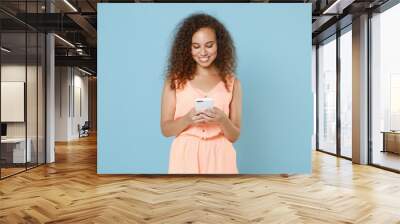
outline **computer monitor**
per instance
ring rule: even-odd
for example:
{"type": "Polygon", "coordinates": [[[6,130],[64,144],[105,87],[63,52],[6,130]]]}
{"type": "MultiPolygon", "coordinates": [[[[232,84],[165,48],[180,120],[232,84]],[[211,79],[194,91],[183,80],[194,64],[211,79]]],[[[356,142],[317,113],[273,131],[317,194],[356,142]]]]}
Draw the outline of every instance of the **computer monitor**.
{"type": "Polygon", "coordinates": [[[2,138],[3,136],[7,136],[7,124],[5,123],[1,123],[1,134],[2,138]]]}

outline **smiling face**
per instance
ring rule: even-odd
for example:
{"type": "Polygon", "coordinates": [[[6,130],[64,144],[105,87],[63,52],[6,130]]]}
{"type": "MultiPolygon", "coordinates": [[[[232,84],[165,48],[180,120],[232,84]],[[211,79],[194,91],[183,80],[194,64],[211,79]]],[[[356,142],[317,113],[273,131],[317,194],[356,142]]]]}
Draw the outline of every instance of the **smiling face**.
{"type": "Polygon", "coordinates": [[[196,31],[192,37],[192,41],[191,48],[192,56],[194,60],[198,65],[203,67],[206,68],[212,65],[212,64],[215,60],[217,56],[217,44],[216,35],[214,30],[210,28],[202,28],[197,31],[197,33],[196,31]]]}

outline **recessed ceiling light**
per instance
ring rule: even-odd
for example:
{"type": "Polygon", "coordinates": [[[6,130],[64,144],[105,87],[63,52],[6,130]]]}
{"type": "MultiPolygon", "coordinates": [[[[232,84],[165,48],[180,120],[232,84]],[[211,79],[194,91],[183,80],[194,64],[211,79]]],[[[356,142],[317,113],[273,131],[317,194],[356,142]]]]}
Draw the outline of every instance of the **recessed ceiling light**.
{"type": "Polygon", "coordinates": [[[75,48],[75,45],[74,45],[70,42],[60,36],[56,34],[53,35],[68,45],[74,48],[75,48]]]}
{"type": "Polygon", "coordinates": [[[64,1],[73,11],[78,12],[78,10],[69,2],[67,1],[69,0],[64,0],[64,1]]]}
{"type": "Polygon", "coordinates": [[[3,51],[7,53],[10,53],[12,51],[4,47],[1,47],[1,51],[3,51]]]}
{"type": "Polygon", "coordinates": [[[92,74],[87,71],[82,69],[78,67],[78,71],[79,70],[84,73],[89,75],[92,76],[92,74]]]}
{"type": "Polygon", "coordinates": [[[354,2],[356,0],[336,0],[325,10],[324,10],[322,14],[342,14],[344,9],[354,2]]]}

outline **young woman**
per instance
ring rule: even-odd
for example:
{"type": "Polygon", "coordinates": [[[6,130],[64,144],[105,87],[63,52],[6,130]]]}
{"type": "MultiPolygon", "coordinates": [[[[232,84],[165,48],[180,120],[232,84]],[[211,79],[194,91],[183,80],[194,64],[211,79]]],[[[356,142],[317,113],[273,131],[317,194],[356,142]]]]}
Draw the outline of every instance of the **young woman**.
{"type": "Polygon", "coordinates": [[[228,31],[216,18],[206,14],[193,14],[182,21],[178,28],[170,53],[168,70],[162,96],[161,115],[161,127],[163,135],[167,137],[176,136],[170,149],[169,173],[174,174],[234,174],[238,173],[236,162],[236,153],[232,143],[238,139],[240,134],[241,112],[241,88],[239,80],[235,76],[234,72],[236,65],[234,44],[228,31]],[[194,108],[195,99],[205,97],[214,99],[214,107],[197,113],[194,108]]]}

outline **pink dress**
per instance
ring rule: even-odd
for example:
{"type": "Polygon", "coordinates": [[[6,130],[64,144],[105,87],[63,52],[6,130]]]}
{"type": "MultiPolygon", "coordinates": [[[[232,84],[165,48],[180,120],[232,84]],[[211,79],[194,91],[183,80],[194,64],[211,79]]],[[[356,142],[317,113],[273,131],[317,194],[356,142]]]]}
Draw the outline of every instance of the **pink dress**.
{"type": "MultiPolygon", "coordinates": [[[[215,124],[203,124],[201,125],[191,126],[179,134],[174,140],[171,146],[169,165],[169,174],[238,174],[236,162],[236,153],[232,143],[224,136],[220,127],[215,124]]],[[[233,80],[228,84],[230,91],[225,88],[224,82],[220,81],[213,89],[206,93],[194,87],[188,82],[181,88],[176,90],[176,97],[175,114],[174,119],[178,119],[188,113],[194,106],[194,102],[196,98],[208,97],[214,99],[214,106],[224,111],[228,117],[230,104],[232,98],[233,80]]]]}

